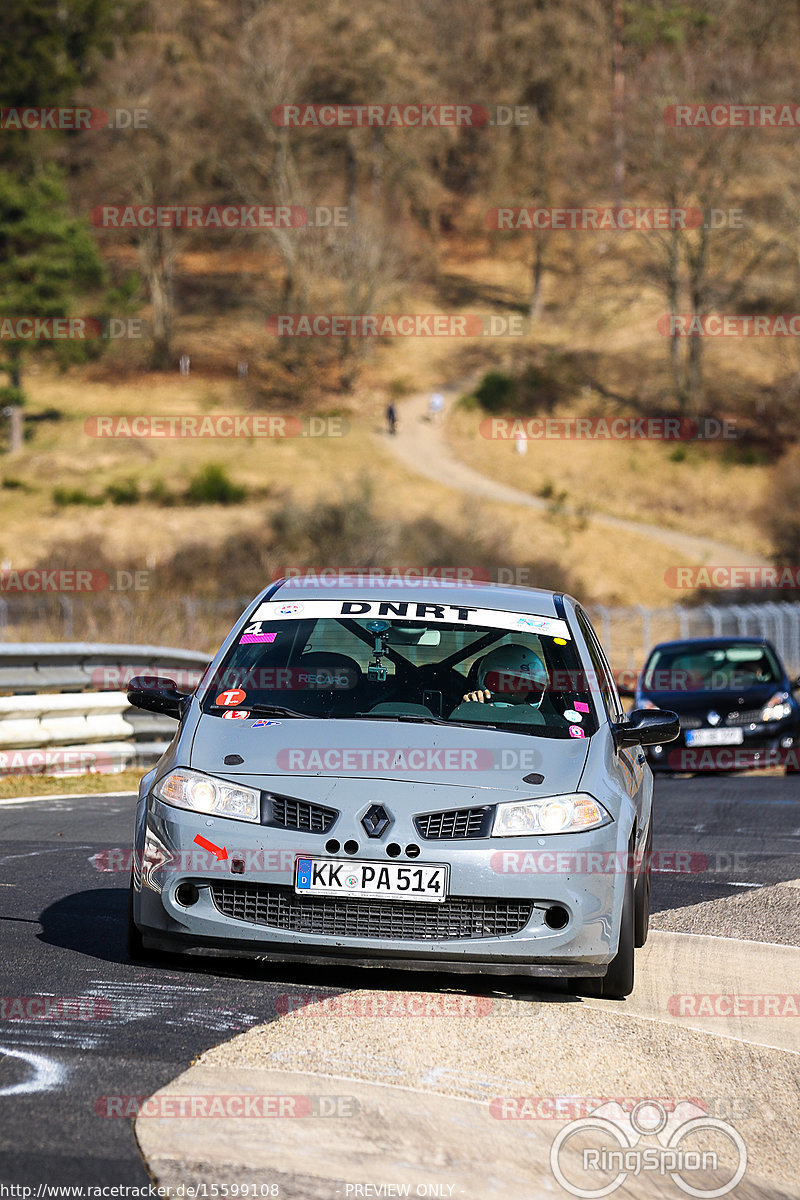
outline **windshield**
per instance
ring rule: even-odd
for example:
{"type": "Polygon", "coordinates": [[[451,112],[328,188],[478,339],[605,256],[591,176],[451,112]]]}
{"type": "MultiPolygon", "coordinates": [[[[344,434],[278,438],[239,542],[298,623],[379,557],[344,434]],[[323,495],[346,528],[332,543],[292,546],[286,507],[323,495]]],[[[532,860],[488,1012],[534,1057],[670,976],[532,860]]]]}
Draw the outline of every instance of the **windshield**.
{"type": "Polygon", "coordinates": [[[664,692],[734,690],[767,684],[778,684],[781,679],[781,673],[774,656],[766,646],[755,644],[732,644],[728,646],[665,647],[654,652],[644,672],[643,687],[648,692],[664,692]]]}
{"type": "Polygon", "coordinates": [[[434,604],[335,600],[281,604],[264,602],[240,629],[236,643],[204,691],[203,711],[217,715],[263,715],[270,706],[322,718],[427,720],[511,728],[519,732],[564,739],[589,736],[597,729],[595,711],[587,685],[589,673],[582,669],[567,623],[556,618],[434,604]]]}

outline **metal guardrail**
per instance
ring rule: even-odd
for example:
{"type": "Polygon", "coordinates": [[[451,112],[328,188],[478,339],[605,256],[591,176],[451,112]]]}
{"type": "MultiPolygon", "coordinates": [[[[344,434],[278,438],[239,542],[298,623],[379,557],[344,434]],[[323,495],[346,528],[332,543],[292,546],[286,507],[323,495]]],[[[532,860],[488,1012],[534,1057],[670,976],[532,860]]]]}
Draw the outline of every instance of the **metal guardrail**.
{"type": "Polygon", "coordinates": [[[661,609],[651,609],[642,605],[627,607],[588,606],[604,647],[612,664],[619,669],[642,668],[651,647],[659,641],[690,637],[711,636],[763,636],[773,643],[791,675],[800,673],[800,602],[775,602],[744,605],[727,605],[677,606],[661,609]]]}
{"type": "Polygon", "coordinates": [[[209,661],[208,656],[194,651],[159,646],[37,643],[0,643],[0,775],[44,773],[58,775],[88,772],[116,773],[130,766],[151,766],[164,751],[176,728],[173,719],[131,708],[123,689],[132,675],[147,674],[173,678],[186,690],[194,689],[209,661]]]}

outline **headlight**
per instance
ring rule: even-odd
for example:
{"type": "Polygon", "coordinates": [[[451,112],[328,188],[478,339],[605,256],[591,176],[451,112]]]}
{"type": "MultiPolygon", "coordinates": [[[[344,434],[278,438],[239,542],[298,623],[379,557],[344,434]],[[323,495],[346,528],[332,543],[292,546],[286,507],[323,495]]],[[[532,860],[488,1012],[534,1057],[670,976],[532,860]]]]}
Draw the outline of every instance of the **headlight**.
{"type": "Polygon", "coordinates": [[[771,697],[761,712],[761,721],[765,722],[781,720],[789,716],[792,710],[789,701],[789,694],[786,692],[778,692],[771,697]]]}
{"type": "Polygon", "coordinates": [[[169,805],[193,811],[253,822],[260,822],[260,791],[213,778],[189,769],[182,769],[168,774],[158,781],[153,790],[154,795],[169,805]]]}
{"type": "Polygon", "coordinates": [[[599,827],[611,821],[610,815],[597,800],[585,792],[539,799],[509,802],[497,805],[491,836],[504,837],[575,832],[599,827]]]}

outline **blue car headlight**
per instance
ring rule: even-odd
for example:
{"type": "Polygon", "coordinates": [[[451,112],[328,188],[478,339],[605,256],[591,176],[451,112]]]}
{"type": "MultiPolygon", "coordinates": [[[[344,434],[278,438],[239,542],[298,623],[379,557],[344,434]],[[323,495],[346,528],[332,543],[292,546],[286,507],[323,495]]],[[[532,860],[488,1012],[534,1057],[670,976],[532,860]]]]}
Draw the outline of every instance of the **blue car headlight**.
{"type": "Polygon", "coordinates": [[[573,793],[563,795],[497,804],[491,837],[505,837],[578,832],[600,827],[610,822],[612,818],[606,809],[593,797],[586,793],[573,793]]]}
{"type": "Polygon", "coordinates": [[[153,794],[167,804],[196,812],[252,822],[260,822],[260,791],[212,777],[190,769],[183,768],[171,772],[159,780],[153,788],[153,794]]]}
{"type": "Polygon", "coordinates": [[[761,713],[761,721],[766,722],[777,721],[785,718],[790,715],[792,710],[789,701],[789,694],[786,692],[777,692],[768,701],[761,713]]]}

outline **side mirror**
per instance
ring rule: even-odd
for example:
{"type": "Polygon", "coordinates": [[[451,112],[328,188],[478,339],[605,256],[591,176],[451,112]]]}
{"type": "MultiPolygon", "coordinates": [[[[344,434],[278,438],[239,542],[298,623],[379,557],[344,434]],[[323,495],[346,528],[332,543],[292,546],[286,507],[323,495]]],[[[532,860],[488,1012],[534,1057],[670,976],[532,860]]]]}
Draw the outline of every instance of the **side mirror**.
{"type": "Polygon", "coordinates": [[[184,705],[190,697],[188,693],[180,692],[174,680],[151,676],[137,676],[130,680],[127,687],[127,700],[134,707],[167,715],[179,720],[183,714],[184,705]]]}
{"type": "Polygon", "coordinates": [[[613,728],[618,748],[638,745],[647,746],[675,740],[680,734],[680,724],[678,715],[668,710],[650,709],[635,709],[630,713],[627,721],[614,724],[613,728]]]}

